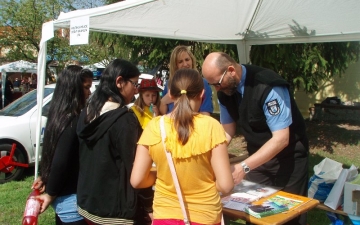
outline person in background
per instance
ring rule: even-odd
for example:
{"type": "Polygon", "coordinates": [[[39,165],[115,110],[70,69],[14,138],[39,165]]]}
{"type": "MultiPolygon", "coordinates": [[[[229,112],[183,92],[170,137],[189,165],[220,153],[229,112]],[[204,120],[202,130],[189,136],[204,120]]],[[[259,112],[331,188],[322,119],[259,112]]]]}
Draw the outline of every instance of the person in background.
{"type": "Polygon", "coordinates": [[[0,105],[0,109],[4,108],[3,107],[3,102],[2,87],[2,77],[0,73],[0,102],[1,100],[0,105]]]}
{"type": "Polygon", "coordinates": [[[6,106],[12,102],[13,101],[13,97],[14,87],[12,81],[11,82],[10,77],[7,77],[5,83],[4,100],[4,106],[6,106]]]}
{"type": "MultiPolygon", "coordinates": [[[[242,162],[234,166],[233,177],[238,184],[246,176],[247,180],[267,185],[281,187],[283,191],[300,195],[307,196],[308,180],[308,159],[309,147],[304,120],[289,89],[289,84],[279,75],[272,70],[252,65],[240,65],[226,53],[215,52],[209,54],[204,61],[202,68],[203,75],[208,82],[216,88],[218,97],[220,110],[220,121],[226,132],[229,144],[236,131],[236,123],[240,125],[240,130],[247,142],[248,158],[242,162]]],[[[293,225],[299,224],[306,225],[306,214],[287,223],[293,225]]]]}
{"type": "Polygon", "coordinates": [[[13,83],[14,89],[17,89],[18,92],[21,84],[21,80],[20,82],[19,78],[15,78],[15,81],[13,83]]]}
{"type": "Polygon", "coordinates": [[[23,94],[27,93],[30,89],[30,86],[28,77],[23,77],[22,82],[21,80],[22,90],[23,94]]]}
{"type": "Polygon", "coordinates": [[[33,74],[35,73],[31,74],[31,77],[30,88],[35,89],[37,88],[37,74],[33,74]]]}
{"type": "Polygon", "coordinates": [[[222,212],[219,192],[226,194],[233,189],[234,184],[231,173],[225,133],[219,122],[214,118],[199,113],[204,91],[203,79],[197,70],[191,69],[178,69],[169,80],[170,97],[175,102],[174,109],[165,116],[153,118],[144,130],[138,143],[135,161],[131,176],[131,185],[136,188],[143,188],[155,185],[155,194],[153,206],[154,212],[153,225],[168,224],[183,224],[183,216],[163,146],[160,131],[160,119],[164,119],[166,135],[166,150],[171,153],[189,217],[193,224],[220,224],[222,212]],[[156,165],[157,174],[150,171],[153,160],[156,165]]]}
{"type": "Polygon", "coordinates": [[[57,216],[57,224],[86,225],[85,219],[77,213],[77,200],[76,196],[79,166],[79,143],[76,131],[79,116],[81,109],[85,107],[86,100],[91,94],[90,88],[92,84],[92,72],[79,66],[71,65],[64,69],[60,75],[53,94],[53,98],[50,107],[44,136],[44,140],[40,168],[41,176],[34,182],[32,187],[44,191],[44,187],[46,192],[37,197],[42,203],[40,213],[44,212],[51,203],[57,216]]]}
{"type": "MultiPolygon", "coordinates": [[[[138,89],[139,95],[134,104],[131,108],[135,114],[140,124],[141,128],[141,133],[144,130],[150,120],[151,121],[154,117],[159,116],[160,96],[160,91],[162,91],[157,85],[155,79],[142,79],[140,83],[140,87],[138,89]]],[[[152,188],[147,188],[147,194],[145,190],[142,192],[147,196],[153,199],[154,193],[152,188]]],[[[152,212],[150,215],[151,219],[153,218],[152,212]]],[[[152,204],[151,207],[152,209],[152,204]]]]}
{"type": "Polygon", "coordinates": [[[142,128],[143,129],[145,128],[148,123],[152,118],[157,116],[161,114],[159,114],[160,98],[160,91],[162,91],[157,85],[155,80],[153,79],[142,79],[138,90],[139,92],[139,96],[134,103],[134,104],[131,108],[134,112],[137,117],[142,128]]]}
{"type": "Polygon", "coordinates": [[[145,69],[144,64],[144,62],[143,61],[139,61],[137,67],[139,69],[140,73],[143,73],[145,69]]]}
{"type": "Polygon", "coordinates": [[[135,190],[130,184],[130,176],[135,156],[136,146],[141,130],[139,123],[135,115],[127,106],[138,92],[138,81],[140,73],[136,66],[125,60],[119,59],[115,59],[107,66],[103,72],[96,90],[93,94],[86,109],[84,109],[80,115],[77,131],[80,143],[80,166],[77,191],[78,199],[78,210],[80,215],[84,216],[85,220],[90,224],[137,224],[145,225],[151,223],[146,217],[147,213],[152,213],[152,197],[145,194],[140,190],[135,190]]]}
{"type": "MultiPolygon", "coordinates": [[[[179,46],[175,47],[171,54],[170,61],[170,71],[169,80],[178,69],[185,68],[189,68],[196,69],[196,61],[195,57],[192,53],[187,46],[179,46]]],[[[209,115],[213,113],[212,92],[211,88],[205,79],[203,79],[205,93],[200,107],[199,112],[205,115],[209,115]]],[[[162,115],[168,113],[173,109],[174,105],[174,101],[170,97],[168,93],[168,83],[166,83],[163,90],[160,108],[160,112],[162,115]]]]}

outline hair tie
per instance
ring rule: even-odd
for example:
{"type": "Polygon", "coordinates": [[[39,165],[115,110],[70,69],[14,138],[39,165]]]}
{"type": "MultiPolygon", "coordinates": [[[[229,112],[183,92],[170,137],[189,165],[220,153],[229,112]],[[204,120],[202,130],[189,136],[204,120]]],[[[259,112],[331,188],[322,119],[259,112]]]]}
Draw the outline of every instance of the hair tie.
{"type": "Polygon", "coordinates": [[[180,94],[181,93],[182,94],[186,94],[188,92],[185,90],[181,90],[180,94]]]}

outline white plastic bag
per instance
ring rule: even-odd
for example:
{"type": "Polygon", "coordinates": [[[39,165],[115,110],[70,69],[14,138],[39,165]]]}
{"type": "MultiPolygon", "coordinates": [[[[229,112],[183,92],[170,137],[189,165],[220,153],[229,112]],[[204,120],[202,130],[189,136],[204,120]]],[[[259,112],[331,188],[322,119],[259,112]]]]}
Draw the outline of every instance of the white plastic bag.
{"type": "Polygon", "coordinates": [[[327,158],[325,158],[318,164],[314,166],[314,174],[310,179],[308,186],[308,197],[316,199],[320,201],[320,202],[324,202],[328,196],[335,182],[338,178],[343,168],[342,169],[342,164],[331,159],[327,158]]]}
{"type": "Polygon", "coordinates": [[[357,169],[353,164],[349,169],[342,169],[342,171],[335,183],[324,203],[327,206],[334,210],[335,210],[343,203],[344,199],[344,188],[345,182],[348,182],[354,180],[358,174],[357,169]]]}

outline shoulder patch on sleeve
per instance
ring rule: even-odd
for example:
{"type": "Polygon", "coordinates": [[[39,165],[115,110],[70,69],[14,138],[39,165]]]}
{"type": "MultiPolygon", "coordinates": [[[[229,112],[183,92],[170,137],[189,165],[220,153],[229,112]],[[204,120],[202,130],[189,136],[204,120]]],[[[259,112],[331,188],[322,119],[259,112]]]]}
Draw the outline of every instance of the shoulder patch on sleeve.
{"type": "Polygon", "coordinates": [[[273,99],[275,100],[272,100],[266,103],[266,105],[267,109],[270,114],[270,115],[275,116],[279,114],[280,112],[280,106],[277,100],[278,99],[273,99]]]}

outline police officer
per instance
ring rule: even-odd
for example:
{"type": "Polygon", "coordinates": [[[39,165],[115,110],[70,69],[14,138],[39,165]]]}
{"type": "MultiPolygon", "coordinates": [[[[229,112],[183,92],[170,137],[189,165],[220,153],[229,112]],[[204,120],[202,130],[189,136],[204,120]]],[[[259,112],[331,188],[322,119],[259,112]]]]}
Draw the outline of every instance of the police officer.
{"type": "MultiPolygon", "coordinates": [[[[233,167],[233,174],[234,182],[239,183],[246,175],[246,179],[258,183],[280,187],[284,191],[305,196],[307,195],[308,173],[308,156],[309,148],[305,130],[305,122],[297,106],[287,83],[283,78],[272,70],[252,65],[241,65],[224,52],[214,52],[207,56],[202,67],[202,73],[209,84],[214,86],[217,92],[220,110],[220,121],[226,132],[228,144],[236,133],[237,122],[247,142],[247,148],[249,155],[247,159],[233,167]]],[[[286,224],[299,224],[306,225],[306,215],[300,217],[286,224]]]]}

